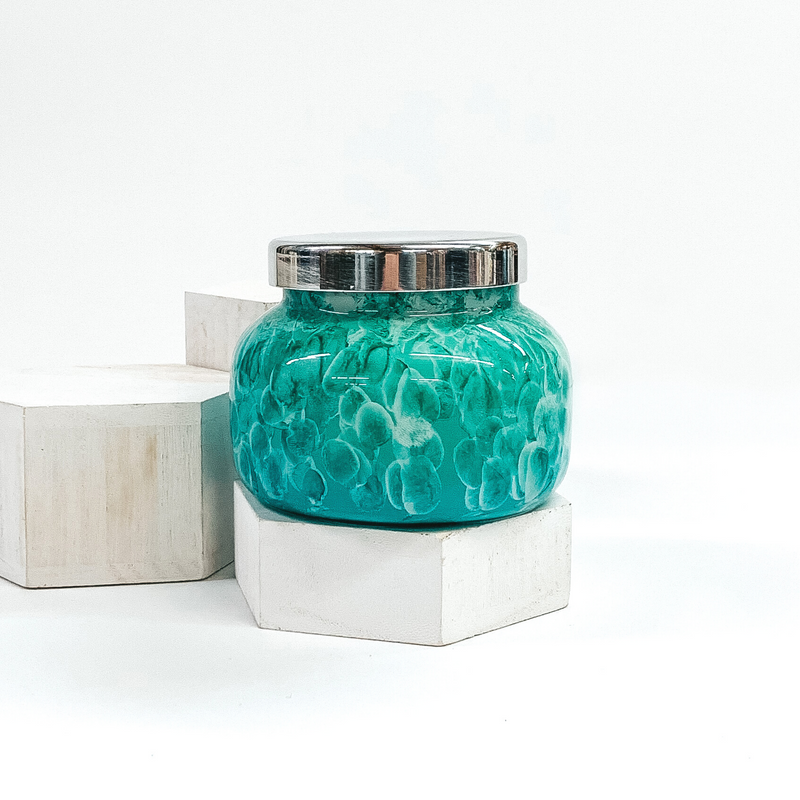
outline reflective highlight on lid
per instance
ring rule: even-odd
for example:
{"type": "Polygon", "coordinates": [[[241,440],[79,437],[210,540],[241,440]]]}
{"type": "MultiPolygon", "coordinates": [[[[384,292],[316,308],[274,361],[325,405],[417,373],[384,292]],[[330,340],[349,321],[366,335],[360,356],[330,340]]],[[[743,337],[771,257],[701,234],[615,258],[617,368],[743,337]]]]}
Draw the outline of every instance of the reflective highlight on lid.
{"type": "Polygon", "coordinates": [[[486,232],[417,232],[379,233],[349,233],[286,237],[273,240],[270,245],[269,262],[271,283],[282,288],[334,291],[392,292],[463,289],[513,285],[525,280],[526,240],[520,235],[486,232]]]}

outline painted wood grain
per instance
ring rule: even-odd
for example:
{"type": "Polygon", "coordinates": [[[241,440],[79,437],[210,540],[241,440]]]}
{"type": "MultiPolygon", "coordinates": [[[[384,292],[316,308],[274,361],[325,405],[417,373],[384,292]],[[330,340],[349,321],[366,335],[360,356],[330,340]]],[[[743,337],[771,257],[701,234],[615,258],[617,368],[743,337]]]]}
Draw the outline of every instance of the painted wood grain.
{"type": "MultiPolygon", "coordinates": [[[[187,292],[185,296],[185,336],[187,364],[218,370],[230,371],[234,349],[241,335],[276,303],[249,297],[228,296],[187,292]]],[[[275,298],[274,291],[269,295],[275,298]]]]}
{"type": "MultiPolygon", "coordinates": [[[[71,371],[67,394],[83,398],[99,378],[98,397],[116,399],[172,396],[173,402],[64,405],[46,406],[47,380],[15,383],[15,391],[38,404],[24,409],[0,403],[0,574],[21,584],[35,587],[202,579],[229,563],[233,558],[232,463],[225,374],[190,366],[150,367],[107,369],[87,376],[88,389],[71,371]]],[[[65,389],[54,386],[48,395],[64,400],[65,389]]]]}
{"type": "Polygon", "coordinates": [[[315,520],[300,520],[263,507],[238,481],[235,486],[236,577],[257,622],[263,628],[431,645],[447,644],[562,608],[569,602],[570,578],[571,506],[562,496],[554,495],[545,507],[513,517],[453,529],[373,528],[329,524],[315,520]]]}

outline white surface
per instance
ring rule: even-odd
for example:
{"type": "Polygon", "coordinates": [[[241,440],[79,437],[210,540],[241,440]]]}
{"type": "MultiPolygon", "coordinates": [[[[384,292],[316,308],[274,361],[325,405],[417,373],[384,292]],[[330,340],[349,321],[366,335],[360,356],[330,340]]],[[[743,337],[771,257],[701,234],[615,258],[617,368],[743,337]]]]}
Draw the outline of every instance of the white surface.
{"type": "MultiPolygon", "coordinates": [[[[82,791],[99,798],[123,771],[127,796],[148,791],[157,781],[164,794],[192,792],[204,796],[253,791],[271,764],[273,791],[288,797],[336,792],[331,786],[346,785],[353,796],[374,798],[377,785],[387,797],[478,795],[587,797],[605,785],[624,798],[795,797],[799,695],[800,563],[797,529],[785,511],[795,492],[796,473],[753,470],[751,464],[776,463],[784,442],[755,429],[749,441],[728,440],[742,419],[755,419],[762,399],[690,388],[581,385],[578,397],[573,465],[561,489],[574,503],[572,588],[569,607],[553,614],[441,648],[260,630],[234,579],[195,583],[30,591],[0,580],[0,704],[6,761],[29,773],[24,785],[57,793],[66,782],[81,780],[82,791]],[[48,754],[50,769],[42,772],[31,749],[48,754]],[[92,770],[86,770],[85,747],[93,747],[92,770]],[[197,773],[198,762],[218,766],[197,773]],[[413,759],[399,771],[398,758],[413,759]]],[[[775,424],[796,447],[795,397],[781,407],[773,395],[775,424]]]]}
{"type": "Polygon", "coordinates": [[[198,403],[228,391],[228,375],[216,370],[178,364],[158,364],[154,365],[121,365],[97,367],[66,367],[43,370],[31,369],[0,374],[0,401],[26,407],[171,404],[176,403],[198,403]]]}
{"type": "Polygon", "coordinates": [[[196,294],[224,298],[235,298],[258,303],[279,303],[283,296],[283,289],[270,285],[266,278],[266,269],[262,281],[257,279],[210,283],[205,285],[192,287],[185,294],[196,294]]]}
{"type": "Polygon", "coordinates": [[[241,335],[281,298],[281,291],[274,288],[270,291],[260,290],[258,286],[240,287],[233,285],[229,288],[206,292],[185,292],[185,327],[186,363],[211,369],[230,371],[233,353],[241,335]]]}
{"type": "Polygon", "coordinates": [[[0,361],[4,365],[183,361],[183,291],[232,281],[264,280],[268,240],[277,235],[317,231],[494,227],[527,235],[531,274],[522,296],[560,331],[573,354],[576,393],[573,463],[561,490],[574,504],[572,595],[565,610],[442,649],[258,630],[233,579],[192,584],[30,591],[0,581],[0,728],[3,792],[61,797],[77,786],[84,796],[272,796],[433,797],[797,798],[798,794],[798,527],[796,510],[800,358],[799,177],[800,7],[794,0],[711,2],[380,2],[104,3],[6,0],[0,14],[0,361]]]}
{"type": "Polygon", "coordinates": [[[569,502],[556,494],[543,508],[524,515],[467,528],[432,531],[341,526],[298,520],[264,507],[237,480],[234,491],[236,577],[258,624],[263,628],[430,645],[447,644],[564,608],[569,599],[571,511],[569,502]]]}
{"type": "Polygon", "coordinates": [[[226,373],[182,366],[145,366],[62,371],[0,379],[0,575],[30,587],[91,585],[205,578],[232,560],[232,463],[226,373]]]}

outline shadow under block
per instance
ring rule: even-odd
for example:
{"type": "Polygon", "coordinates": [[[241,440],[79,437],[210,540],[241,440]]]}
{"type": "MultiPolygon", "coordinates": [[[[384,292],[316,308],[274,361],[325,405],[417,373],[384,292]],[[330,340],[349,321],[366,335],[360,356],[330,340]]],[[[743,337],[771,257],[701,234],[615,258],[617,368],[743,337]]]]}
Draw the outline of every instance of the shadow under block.
{"type": "Polygon", "coordinates": [[[263,506],[238,480],[234,489],[236,578],[260,628],[432,645],[447,644],[566,607],[569,598],[571,557],[571,504],[555,494],[545,506],[525,514],[468,527],[426,530],[365,528],[290,517],[263,506]]]}
{"type": "Polygon", "coordinates": [[[229,425],[228,374],[181,364],[69,369],[0,377],[0,575],[26,587],[47,587],[192,580],[208,576],[233,560],[232,456],[229,425]]]}
{"type": "Polygon", "coordinates": [[[230,371],[235,346],[245,330],[281,299],[281,292],[274,287],[237,284],[207,293],[185,292],[185,329],[186,363],[212,369],[230,371]]]}

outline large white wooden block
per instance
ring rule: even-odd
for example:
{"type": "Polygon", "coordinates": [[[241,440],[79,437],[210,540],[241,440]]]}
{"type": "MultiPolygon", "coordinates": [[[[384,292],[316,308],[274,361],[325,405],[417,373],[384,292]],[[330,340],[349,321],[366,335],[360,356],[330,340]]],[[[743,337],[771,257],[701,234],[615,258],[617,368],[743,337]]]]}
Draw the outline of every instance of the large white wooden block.
{"type": "Polygon", "coordinates": [[[237,480],[234,491],[236,578],[259,626],[263,628],[432,645],[447,644],[565,607],[569,599],[571,555],[571,504],[557,494],[544,507],[522,515],[468,527],[429,530],[370,528],[335,525],[313,520],[286,516],[265,507],[237,480]]]}
{"type": "Polygon", "coordinates": [[[233,560],[233,467],[229,425],[228,374],[181,364],[98,368],[78,368],[0,377],[0,575],[27,587],[66,586],[189,580],[205,578],[233,560]]]}
{"type": "Polygon", "coordinates": [[[281,299],[281,290],[264,284],[232,284],[226,287],[202,292],[185,292],[185,321],[186,363],[217,370],[230,370],[235,346],[243,332],[281,299]]]}

